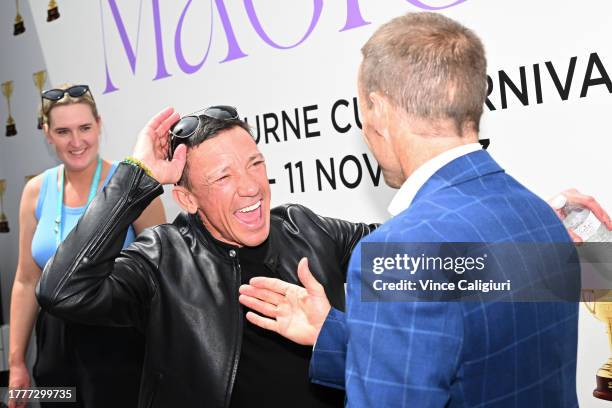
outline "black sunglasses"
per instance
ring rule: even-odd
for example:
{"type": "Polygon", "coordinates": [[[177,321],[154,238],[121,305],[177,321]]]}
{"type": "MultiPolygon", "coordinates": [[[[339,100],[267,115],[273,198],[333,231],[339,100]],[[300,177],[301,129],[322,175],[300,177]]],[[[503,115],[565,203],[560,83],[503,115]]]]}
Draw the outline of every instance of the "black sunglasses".
{"type": "Polygon", "coordinates": [[[179,121],[174,124],[170,130],[170,139],[168,155],[168,160],[171,160],[175,150],[179,145],[187,142],[196,132],[201,125],[202,121],[202,117],[206,117],[218,120],[231,120],[238,119],[238,113],[235,107],[223,105],[215,105],[183,117],[179,121]]]}
{"type": "Polygon", "coordinates": [[[91,92],[88,85],[76,85],[63,89],[53,89],[47,90],[42,92],[41,97],[48,100],[53,101],[58,101],[63,98],[66,93],[72,97],[80,97],[89,92],[92,97],[91,92]]]}

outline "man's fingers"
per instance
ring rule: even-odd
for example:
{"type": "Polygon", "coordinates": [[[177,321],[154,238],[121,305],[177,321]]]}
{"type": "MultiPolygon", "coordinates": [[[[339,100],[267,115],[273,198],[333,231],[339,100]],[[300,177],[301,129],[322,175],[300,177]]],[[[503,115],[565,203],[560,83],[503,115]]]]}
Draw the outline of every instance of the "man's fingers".
{"type": "Polygon", "coordinates": [[[275,292],[265,289],[257,288],[253,286],[249,285],[242,285],[239,289],[240,294],[246,295],[251,297],[256,298],[271,304],[276,305],[280,304],[285,298],[281,295],[275,292]]]}
{"type": "Polygon", "coordinates": [[[305,257],[300,260],[298,267],[298,272],[297,270],[299,280],[309,293],[318,294],[325,291],[322,286],[314,277],[310,271],[308,265],[308,261],[306,257],[305,257]]]}
{"type": "Polygon", "coordinates": [[[612,221],[609,215],[601,206],[594,197],[580,193],[575,189],[567,189],[563,193],[571,204],[577,204],[584,207],[588,209],[602,222],[610,229],[612,229],[612,221]]]}
{"type": "Polygon", "coordinates": [[[154,116],[147,124],[146,127],[147,127],[154,130],[158,129],[161,124],[169,117],[175,112],[173,107],[166,107],[161,111],[154,116]]]}
{"type": "Polygon", "coordinates": [[[594,213],[598,218],[601,221],[606,225],[609,230],[612,230],[612,219],[611,219],[609,214],[598,204],[597,205],[601,210],[601,212],[598,212],[594,211],[594,213]]]}
{"type": "Polygon", "coordinates": [[[610,220],[610,216],[607,213],[601,206],[594,198],[589,196],[584,196],[586,197],[580,199],[583,201],[579,203],[587,208],[602,222],[609,228],[612,224],[610,220]]]}
{"type": "Polygon", "coordinates": [[[606,225],[609,230],[612,230],[612,220],[610,216],[601,206],[594,197],[580,193],[577,189],[572,188],[566,190],[561,193],[567,198],[569,203],[573,204],[577,204],[584,207],[589,209],[600,221],[606,225]]]}
{"type": "Polygon", "coordinates": [[[245,306],[257,312],[269,317],[276,318],[278,311],[276,306],[253,297],[245,295],[239,295],[239,302],[245,306]]]}
{"type": "Polygon", "coordinates": [[[178,112],[173,112],[172,114],[167,117],[160,123],[158,127],[155,128],[156,132],[156,134],[163,137],[167,137],[168,132],[172,126],[173,125],[180,119],[180,116],[178,112]]]}
{"type": "Polygon", "coordinates": [[[276,278],[258,277],[253,277],[249,282],[250,285],[258,288],[265,289],[272,291],[284,296],[291,284],[276,278]]]}
{"type": "Polygon", "coordinates": [[[256,314],[257,313],[249,312],[246,315],[246,319],[251,323],[255,325],[264,329],[272,331],[277,332],[278,323],[274,319],[265,318],[256,314]]]}

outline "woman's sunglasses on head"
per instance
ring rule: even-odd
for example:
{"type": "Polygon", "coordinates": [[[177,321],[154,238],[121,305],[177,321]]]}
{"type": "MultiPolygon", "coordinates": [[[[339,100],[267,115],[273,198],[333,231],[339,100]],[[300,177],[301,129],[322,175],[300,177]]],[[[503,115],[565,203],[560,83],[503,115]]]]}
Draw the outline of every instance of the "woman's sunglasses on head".
{"type": "Polygon", "coordinates": [[[52,101],[58,101],[62,99],[67,92],[70,97],[80,97],[89,92],[92,97],[91,92],[88,85],[76,85],[63,89],[52,89],[43,91],[41,95],[42,99],[46,99],[52,101]]]}

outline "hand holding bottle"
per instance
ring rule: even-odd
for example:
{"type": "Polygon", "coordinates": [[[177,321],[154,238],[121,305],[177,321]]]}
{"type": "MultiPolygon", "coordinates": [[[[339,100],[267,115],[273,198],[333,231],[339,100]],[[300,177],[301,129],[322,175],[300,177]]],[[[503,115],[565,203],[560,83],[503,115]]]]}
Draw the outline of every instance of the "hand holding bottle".
{"type": "Polygon", "coordinates": [[[612,219],[597,201],[591,196],[585,195],[574,189],[569,189],[562,192],[549,202],[559,217],[567,228],[570,235],[575,242],[612,242],[612,219]]]}

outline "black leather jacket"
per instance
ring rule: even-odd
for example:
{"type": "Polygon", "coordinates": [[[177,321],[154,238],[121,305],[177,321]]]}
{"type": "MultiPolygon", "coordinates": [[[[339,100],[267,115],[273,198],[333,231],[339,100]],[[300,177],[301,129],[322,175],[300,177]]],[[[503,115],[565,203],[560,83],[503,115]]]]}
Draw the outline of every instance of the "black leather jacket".
{"type": "MultiPolygon", "coordinates": [[[[238,290],[240,283],[240,262],[235,251],[216,244],[197,216],[180,214],[174,222],[145,230],[125,251],[121,247],[128,227],[157,195],[163,194],[162,186],[138,167],[121,164],[105,189],[97,196],[44,270],[37,289],[38,301],[43,308],[61,318],[86,323],[117,326],[134,326],[142,330],[146,338],[146,352],[138,407],[226,407],[229,403],[241,349],[243,312],[238,301],[238,290]]],[[[301,257],[308,256],[311,270],[324,287],[332,305],[344,309],[345,270],[354,245],[375,227],[364,224],[357,224],[318,216],[301,205],[285,205],[271,210],[270,249],[264,262],[288,282],[298,283],[297,264],[301,257]]]]}

